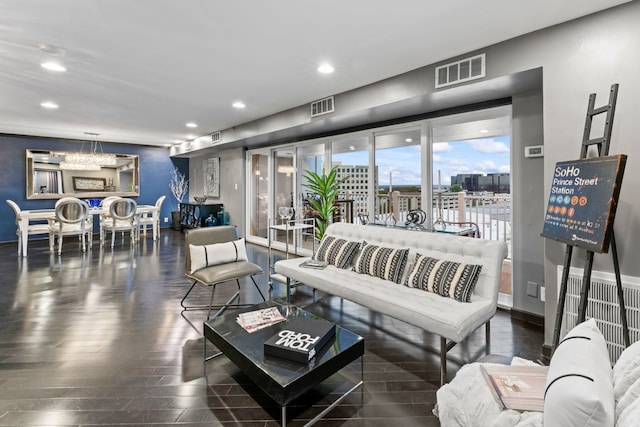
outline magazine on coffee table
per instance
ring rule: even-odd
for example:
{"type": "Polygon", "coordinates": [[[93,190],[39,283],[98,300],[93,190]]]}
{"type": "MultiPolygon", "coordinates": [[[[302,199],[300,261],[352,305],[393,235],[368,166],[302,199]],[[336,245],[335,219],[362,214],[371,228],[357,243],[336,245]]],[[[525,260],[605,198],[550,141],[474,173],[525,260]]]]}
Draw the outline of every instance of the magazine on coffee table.
{"type": "Polygon", "coordinates": [[[250,333],[286,320],[286,319],[275,306],[264,309],[241,313],[236,318],[237,323],[250,333]]]}
{"type": "Polygon", "coordinates": [[[499,404],[504,409],[512,409],[522,411],[543,411],[544,399],[544,395],[548,370],[548,366],[527,366],[505,365],[482,365],[481,367],[488,384],[499,404]]]}

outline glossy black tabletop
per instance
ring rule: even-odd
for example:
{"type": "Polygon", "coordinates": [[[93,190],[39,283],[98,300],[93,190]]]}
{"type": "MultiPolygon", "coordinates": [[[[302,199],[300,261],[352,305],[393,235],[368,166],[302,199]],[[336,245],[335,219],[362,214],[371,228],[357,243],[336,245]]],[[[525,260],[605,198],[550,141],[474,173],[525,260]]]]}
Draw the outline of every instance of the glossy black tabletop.
{"type": "Polygon", "coordinates": [[[239,313],[275,306],[289,319],[296,317],[321,318],[297,307],[284,305],[272,301],[268,301],[246,309],[231,311],[217,318],[204,323],[204,337],[211,342],[255,382],[262,389],[278,403],[283,406],[363,355],[364,351],[364,338],[336,324],[335,338],[330,341],[325,348],[319,350],[319,354],[307,364],[288,360],[278,357],[264,354],[263,343],[286,326],[288,322],[283,322],[249,333],[236,322],[236,318],[239,313]]]}

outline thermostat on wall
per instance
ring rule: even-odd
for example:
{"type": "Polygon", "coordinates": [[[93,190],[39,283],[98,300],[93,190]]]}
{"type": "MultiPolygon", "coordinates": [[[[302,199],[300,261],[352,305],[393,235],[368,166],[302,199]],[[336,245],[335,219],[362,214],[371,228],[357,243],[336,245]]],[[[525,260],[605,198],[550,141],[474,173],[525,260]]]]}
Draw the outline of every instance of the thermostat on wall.
{"type": "Polygon", "coordinates": [[[542,145],[538,145],[534,146],[526,146],[525,149],[525,157],[542,157],[544,154],[544,146],[542,145]]]}

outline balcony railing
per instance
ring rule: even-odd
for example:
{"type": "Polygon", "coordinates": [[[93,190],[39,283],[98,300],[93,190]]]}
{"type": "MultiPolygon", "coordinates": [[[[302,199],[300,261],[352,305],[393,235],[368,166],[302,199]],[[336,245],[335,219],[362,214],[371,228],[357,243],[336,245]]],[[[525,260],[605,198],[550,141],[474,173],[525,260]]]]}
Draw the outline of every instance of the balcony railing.
{"type": "MultiPolygon", "coordinates": [[[[439,219],[454,222],[473,222],[478,224],[482,238],[493,240],[500,240],[510,243],[511,237],[511,201],[510,194],[492,194],[470,195],[464,192],[457,193],[444,193],[434,194],[430,207],[433,222],[439,219]]],[[[403,193],[395,191],[390,194],[378,193],[375,198],[376,210],[376,220],[392,223],[405,223],[409,211],[415,209],[428,210],[423,207],[420,193],[403,193]]],[[[354,222],[364,222],[368,212],[368,197],[363,194],[351,194],[354,222]]],[[[338,213],[343,219],[347,216],[346,211],[338,213]]],[[[341,205],[340,210],[345,209],[341,205]]]]}

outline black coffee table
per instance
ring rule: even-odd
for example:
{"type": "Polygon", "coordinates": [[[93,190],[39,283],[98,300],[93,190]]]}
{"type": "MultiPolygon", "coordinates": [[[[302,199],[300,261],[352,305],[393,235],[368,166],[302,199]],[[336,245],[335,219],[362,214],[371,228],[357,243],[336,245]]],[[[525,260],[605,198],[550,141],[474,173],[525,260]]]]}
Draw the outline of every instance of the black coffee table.
{"type": "MultiPolygon", "coordinates": [[[[257,385],[282,408],[282,426],[286,425],[286,406],[301,395],[362,356],[364,352],[364,338],[346,329],[336,325],[335,337],[326,349],[321,349],[321,354],[308,364],[304,364],[264,354],[263,342],[280,331],[288,322],[283,322],[249,333],[236,323],[236,318],[239,313],[275,306],[289,319],[298,316],[320,319],[320,317],[296,307],[284,305],[273,301],[269,301],[248,308],[234,311],[204,322],[204,336],[235,364],[257,385]]],[[[361,378],[358,382],[312,420],[309,425],[321,418],[347,396],[363,384],[361,368],[361,378]]],[[[207,357],[205,340],[205,361],[213,357],[207,357]]]]}

